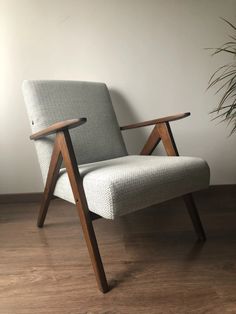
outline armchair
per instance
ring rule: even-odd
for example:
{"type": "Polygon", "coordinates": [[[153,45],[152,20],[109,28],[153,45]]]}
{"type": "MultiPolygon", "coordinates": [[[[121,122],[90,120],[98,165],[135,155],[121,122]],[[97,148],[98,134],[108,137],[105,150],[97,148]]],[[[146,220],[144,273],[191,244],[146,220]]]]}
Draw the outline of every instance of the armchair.
{"type": "Polygon", "coordinates": [[[101,83],[60,81],[25,81],[23,85],[23,93],[33,133],[30,137],[35,143],[45,187],[37,223],[38,227],[43,227],[50,201],[54,195],[75,204],[78,213],[99,289],[105,294],[109,289],[98,247],[92,221],[98,218],[114,219],[120,216],[178,196],[183,196],[199,241],[205,241],[206,237],[191,193],[208,187],[209,181],[209,169],[205,161],[199,158],[189,157],[179,157],[170,126],[170,122],[187,117],[191,113],[186,113],[125,126],[119,128],[106,85],[101,83]],[[121,131],[142,127],[155,125],[140,154],[135,156],[128,155],[122,136],[121,131]],[[168,156],[150,156],[160,141],[162,141],[168,156]],[[78,116],[87,118],[73,119],[78,116]]]}

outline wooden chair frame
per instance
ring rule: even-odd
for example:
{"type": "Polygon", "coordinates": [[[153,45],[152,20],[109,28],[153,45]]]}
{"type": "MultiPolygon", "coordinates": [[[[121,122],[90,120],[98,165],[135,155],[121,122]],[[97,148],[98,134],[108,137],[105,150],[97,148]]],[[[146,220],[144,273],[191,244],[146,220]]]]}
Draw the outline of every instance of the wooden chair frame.
{"type": "MultiPolygon", "coordinates": [[[[62,162],[63,161],[68,174],[76,205],[84,236],[88,249],[99,289],[105,294],[109,289],[102,262],[92,222],[93,220],[101,217],[89,211],[81,177],[79,172],[75,154],[69,133],[69,129],[79,126],[86,122],[86,118],[75,119],[59,122],[41,131],[34,134],[30,137],[33,141],[51,134],[55,133],[56,135],[48,173],[45,187],[42,199],[37,223],[38,227],[42,228],[44,223],[50,202],[52,198],[62,162]]],[[[140,154],[143,155],[151,155],[158,144],[162,141],[168,156],[179,156],[178,152],[170,126],[169,122],[184,118],[190,115],[190,113],[185,113],[158,119],[152,120],[136,124],[124,126],[119,129],[124,130],[132,129],[151,125],[155,125],[149,137],[140,154]]],[[[185,202],[195,230],[199,240],[203,241],[207,240],[202,226],[198,212],[191,194],[182,196],[185,202]]]]}

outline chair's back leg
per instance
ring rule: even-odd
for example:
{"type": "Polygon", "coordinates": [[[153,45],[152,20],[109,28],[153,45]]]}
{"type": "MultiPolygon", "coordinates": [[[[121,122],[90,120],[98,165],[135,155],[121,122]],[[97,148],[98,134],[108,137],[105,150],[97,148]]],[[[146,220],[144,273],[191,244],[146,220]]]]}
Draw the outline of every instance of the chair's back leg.
{"type": "Polygon", "coordinates": [[[62,161],[62,157],[59,145],[58,140],[56,137],[55,141],[52,155],[48,173],[45,187],[40,207],[40,209],[37,222],[37,226],[41,228],[43,227],[44,223],[47,213],[51,198],[53,194],[56,183],[60,169],[62,161]]]}
{"type": "Polygon", "coordinates": [[[57,133],[60,137],[60,146],[63,158],[67,171],[73,193],[81,224],[91,260],[99,289],[104,293],[108,291],[109,289],[106,278],[102,262],[100,255],[96,238],[92,223],[90,212],[89,212],[81,178],[79,173],[76,159],[71,141],[70,136],[68,131],[57,133]]]}

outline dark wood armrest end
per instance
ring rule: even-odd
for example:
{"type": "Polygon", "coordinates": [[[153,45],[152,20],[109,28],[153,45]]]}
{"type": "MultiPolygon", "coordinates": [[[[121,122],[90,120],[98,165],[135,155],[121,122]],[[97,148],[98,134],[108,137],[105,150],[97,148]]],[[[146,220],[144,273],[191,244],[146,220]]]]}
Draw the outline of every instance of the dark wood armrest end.
{"type": "Polygon", "coordinates": [[[58,122],[38,132],[31,135],[30,138],[32,140],[36,140],[51,134],[68,129],[71,129],[81,125],[85,123],[88,120],[85,118],[81,118],[79,119],[72,119],[58,122]]]}

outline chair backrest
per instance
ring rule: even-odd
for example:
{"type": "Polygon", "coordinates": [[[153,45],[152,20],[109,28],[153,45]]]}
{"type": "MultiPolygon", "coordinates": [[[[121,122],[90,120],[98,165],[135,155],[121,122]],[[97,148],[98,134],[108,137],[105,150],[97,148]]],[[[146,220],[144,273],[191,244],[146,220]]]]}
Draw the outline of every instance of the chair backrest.
{"type": "MultiPolygon", "coordinates": [[[[127,155],[127,153],[112,104],[108,90],[105,84],[101,83],[74,81],[23,81],[23,93],[32,130],[32,134],[47,127],[56,122],[68,119],[86,117],[87,121],[85,124],[70,131],[71,136],[78,164],[89,163],[123,156],[127,155]]],[[[35,141],[36,149],[44,181],[46,178],[52,153],[54,136],[51,135],[46,138],[35,141]]]]}

